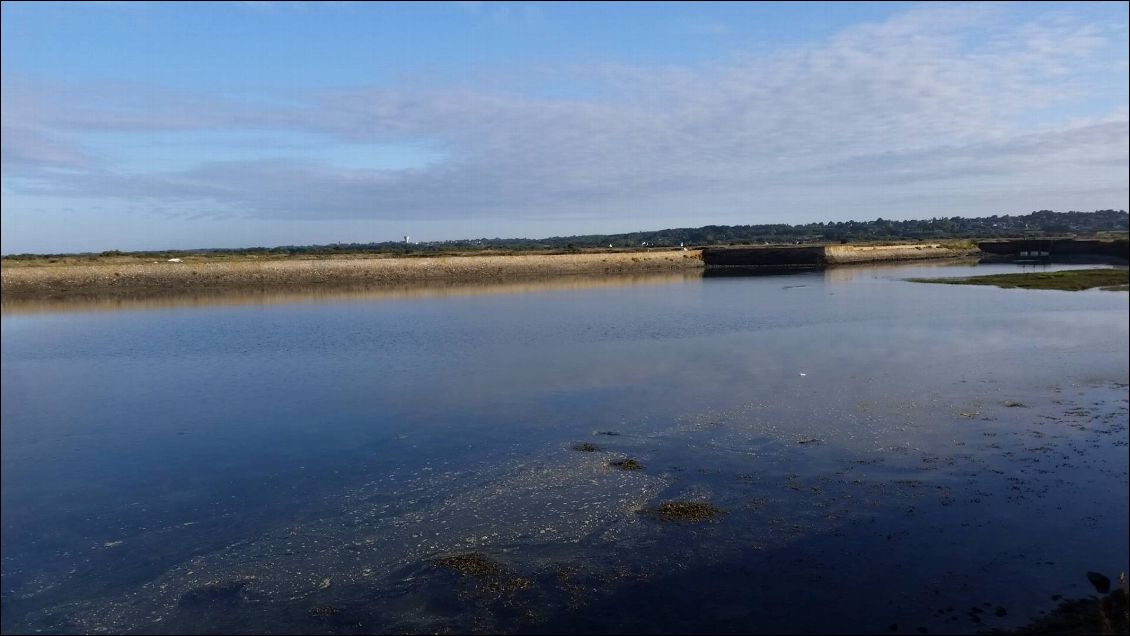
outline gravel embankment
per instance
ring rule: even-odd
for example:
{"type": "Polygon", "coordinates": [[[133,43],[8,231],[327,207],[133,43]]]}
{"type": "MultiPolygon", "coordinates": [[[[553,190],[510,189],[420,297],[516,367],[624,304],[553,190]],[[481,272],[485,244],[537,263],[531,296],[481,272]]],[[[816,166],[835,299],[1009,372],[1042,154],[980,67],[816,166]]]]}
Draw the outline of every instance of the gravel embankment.
{"type": "Polygon", "coordinates": [[[403,285],[418,282],[472,282],[522,280],[573,275],[614,275],[679,271],[703,267],[699,251],[659,251],[653,252],[546,255],[466,256],[426,258],[357,258],[259,261],[198,261],[113,264],[109,263],[26,266],[7,266],[0,269],[1,290],[6,300],[17,299],[55,298],[74,294],[83,295],[196,292],[204,290],[285,288],[290,287],[374,286],[403,285]]]}

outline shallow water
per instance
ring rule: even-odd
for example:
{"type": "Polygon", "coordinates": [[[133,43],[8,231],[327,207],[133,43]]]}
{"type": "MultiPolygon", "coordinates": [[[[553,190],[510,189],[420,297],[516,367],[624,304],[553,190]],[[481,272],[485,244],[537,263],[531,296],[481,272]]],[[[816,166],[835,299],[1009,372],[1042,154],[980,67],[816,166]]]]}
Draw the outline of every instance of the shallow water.
{"type": "Polygon", "coordinates": [[[1090,569],[1115,578],[1128,560],[1127,386],[1128,308],[1125,293],[1037,291],[908,283],[902,278],[1019,271],[1019,266],[917,264],[753,277],[668,277],[595,285],[526,286],[421,295],[364,293],[220,303],[4,307],[2,332],[2,631],[111,632],[778,632],[966,632],[1019,626],[1056,605],[1052,595],[1087,596],[1090,569]],[[669,524],[645,512],[668,499],[710,502],[726,511],[712,522],[669,524]],[[436,559],[473,553],[490,560],[491,574],[460,573],[436,559]],[[645,465],[639,471],[616,471],[608,462],[630,457],[645,465]],[[579,441],[600,446],[596,453],[572,450],[579,441]]]}

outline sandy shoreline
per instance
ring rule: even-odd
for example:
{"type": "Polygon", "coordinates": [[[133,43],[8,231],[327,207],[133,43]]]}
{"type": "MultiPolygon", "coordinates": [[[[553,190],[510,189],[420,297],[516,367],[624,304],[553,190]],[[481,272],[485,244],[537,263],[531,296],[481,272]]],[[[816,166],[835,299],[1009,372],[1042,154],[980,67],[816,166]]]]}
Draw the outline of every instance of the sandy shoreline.
{"type": "Polygon", "coordinates": [[[698,270],[703,267],[700,252],[680,250],[624,253],[482,256],[458,256],[427,258],[349,258],[253,261],[203,261],[136,263],[101,263],[34,266],[12,266],[0,268],[0,285],[5,301],[47,299],[86,296],[160,295],[242,289],[330,288],[363,286],[376,288],[442,281],[446,283],[473,283],[547,279],[562,276],[593,275],[624,275],[698,270]]]}

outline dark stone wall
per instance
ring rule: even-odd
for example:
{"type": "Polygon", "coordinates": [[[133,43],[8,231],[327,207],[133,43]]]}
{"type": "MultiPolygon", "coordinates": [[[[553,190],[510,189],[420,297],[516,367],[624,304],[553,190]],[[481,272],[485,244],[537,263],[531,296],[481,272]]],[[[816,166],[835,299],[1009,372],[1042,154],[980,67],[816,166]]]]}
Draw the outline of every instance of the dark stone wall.
{"type": "Polygon", "coordinates": [[[805,247],[768,247],[746,248],[707,248],[702,250],[702,258],[707,267],[771,268],[792,267],[819,267],[825,264],[824,250],[823,246],[807,246],[805,247]]]}
{"type": "Polygon", "coordinates": [[[1029,239],[997,240],[980,242],[977,247],[986,254],[1001,255],[1016,255],[1023,251],[1047,251],[1050,257],[1063,256],[1090,255],[1126,259],[1130,258],[1130,242],[1124,239],[1108,241],[1089,239],[1057,239],[1033,238],[1029,239]]]}

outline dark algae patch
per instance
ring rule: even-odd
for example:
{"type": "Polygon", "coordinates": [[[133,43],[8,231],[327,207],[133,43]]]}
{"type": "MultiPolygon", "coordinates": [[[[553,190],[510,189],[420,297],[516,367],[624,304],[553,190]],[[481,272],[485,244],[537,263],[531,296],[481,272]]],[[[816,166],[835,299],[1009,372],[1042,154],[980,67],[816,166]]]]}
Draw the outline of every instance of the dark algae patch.
{"type": "Polygon", "coordinates": [[[331,605],[320,605],[311,608],[308,612],[308,616],[315,618],[329,618],[338,614],[340,610],[336,607],[331,605]]]}
{"type": "Polygon", "coordinates": [[[986,285],[1011,288],[1078,291],[1097,287],[1109,291],[1127,291],[1130,287],[1130,274],[1127,269],[1097,268],[1059,271],[1004,274],[951,278],[912,278],[907,280],[915,282],[965,285],[986,285]]]}
{"type": "Polygon", "coordinates": [[[644,468],[643,464],[634,459],[628,458],[629,459],[610,461],[609,465],[620,470],[630,471],[637,470],[641,470],[644,468]]]}
{"type": "Polygon", "coordinates": [[[480,578],[499,576],[505,573],[506,569],[500,564],[481,554],[475,553],[464,554],[437,558],[433,562],[435,567],[454,571],[464,576],[480,578]]]}
{"type": "Polygon", "coordinates": [[[673,522],[703,522],[715,520],[725,513],[724,510],[707,502],[685,501],[670,501],[662,503],[658,506],[644,511],[647,515],[662,521],[673,522]]]}
{"type": "Polygon", "coordinates": [[[583,442],[572,445],[572,450],[583,452],[597,452],[603,450],[595,444],[588,442],[583,442]]]}
{"type": "Polygon", "coordinates": [[[433,565],[438,568],[453,571],[464,577],[475,579],[486,592],[499,593],[527,589],[533,586],[532,581],[516,575],[508,568],[502,564],[480,553],[468,553],[438,558],[433,561],[433,565]]]}

